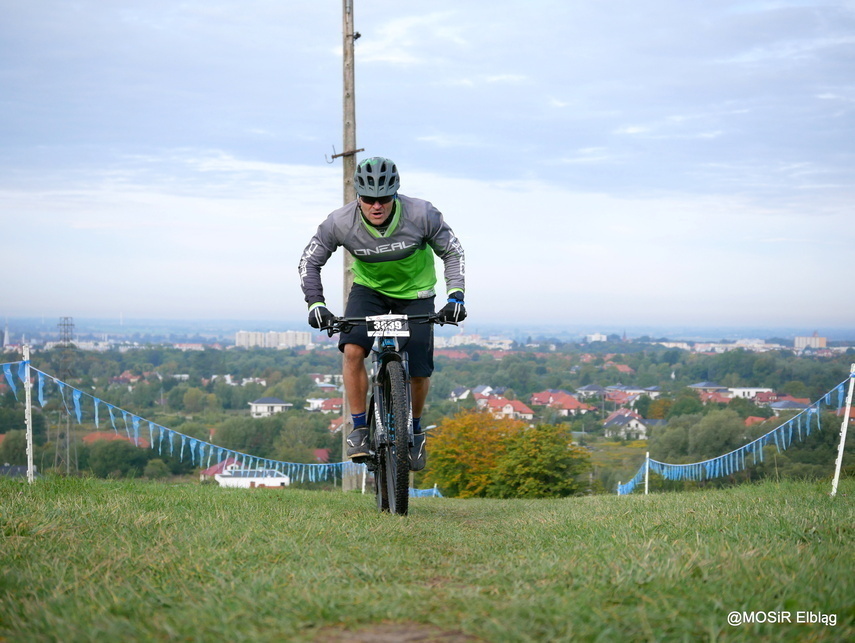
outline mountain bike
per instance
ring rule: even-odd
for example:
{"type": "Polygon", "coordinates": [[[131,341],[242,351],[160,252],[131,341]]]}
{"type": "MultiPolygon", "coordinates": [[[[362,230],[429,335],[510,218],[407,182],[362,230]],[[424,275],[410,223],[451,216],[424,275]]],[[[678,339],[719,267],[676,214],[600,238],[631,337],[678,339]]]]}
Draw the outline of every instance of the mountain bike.
{"type": "Polygon", "coordinates": [[[408,514],[409,496],[410,449],[413,444],[413,420],[411,392],[407,353],[400,350],[399,338],[409,337],[409,323],[457,324],[441,321],[436,313],[412,316],[393,314],[355,318],[336,317],[325,329],[330,336],[338,332],[346,332],[356,325],[366,325],[368,336],[375,338],[371,352],[372,366],[370,377],[370,390],[367,408],[370,454],[367,458],[353,458],[354,463],[363,463],[374,475],[375,494],[379,510],[401,515],[408,514]]]}

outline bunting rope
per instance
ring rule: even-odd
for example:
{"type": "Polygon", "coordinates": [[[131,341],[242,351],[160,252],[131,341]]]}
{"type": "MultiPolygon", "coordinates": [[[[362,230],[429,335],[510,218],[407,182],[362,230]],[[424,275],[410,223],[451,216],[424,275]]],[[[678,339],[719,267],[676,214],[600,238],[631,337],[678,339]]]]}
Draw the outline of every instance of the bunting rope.
{"type": "Polygon", "coordinates": [[[416,489],[411,487],[409,490],[409,497],[414,498],[430,497],[434,497],[443,498],[444,497],[441,493],[437,488],[421,489],[416,489]]]}
{"type": "Polygon", "coordinates": [[[25,382],[27,365],[37,376],[37,399],[42,408],[46,403],[46,383],[54,386],[68,415],[73,415],[68,403],[70,395],[77,424],[82,424],[85,406],[92,405],[95,429],[100,429],[102,417],[98,412],[102,406],[106,408],[110,426],[117,435],[121,433],[138,448],[141,444],[141,431],[147,431],[149,448],[161,455],[168,450],[168,455],[174,455],[177,447],[179,460],[183,462],[186,453],[192,465],[207,468],[231,458],[242,469],[271,469],[289,477],[291,483],[320,482],[362,473],[366,465],[349,462],[331,463],[296,463],[273,460],[259,457],[215,445],[201,439],[189,436],[150,421],[77,389],[34,367],[26,361],[2,364],[6,381],[17,400],[18,388],[15,381],[15,374],[21,383],[25,382]]]}
{"type": "Polygon", "coordinates": [[[652,459],[648,459],[629,482],[617,485],[617,495],[626,495],[631,493],[645,480],[645,464],[649,464],[649,471],[658,474],[667,480],[686,481],[702,481],[726,476],[743,470],[748,466],[764,462],[763,447],[774,444],[779,453],[792,445],[795,437],[802,441],[811,434],[813,428],[821,431],[820,413],[822,404],[833,407],[833,393],[837,393],[836,405],[838,414],[844,405],[846,379],[792,418],[755,440],[739,448],[720,456],[699,462],[684,464],[669,464],[652,459]]]}

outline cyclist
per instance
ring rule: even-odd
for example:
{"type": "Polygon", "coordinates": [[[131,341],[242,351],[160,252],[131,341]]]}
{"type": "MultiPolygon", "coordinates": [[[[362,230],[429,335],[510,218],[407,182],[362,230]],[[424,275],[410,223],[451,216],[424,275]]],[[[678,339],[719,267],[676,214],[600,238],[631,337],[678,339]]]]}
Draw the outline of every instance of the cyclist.
{"type": "MultiPolygon", "coordinates": [[[[334,251],[342,245],[353,257],[353,285],[346,304],[345,317],[360,317],[392,313],[414,315],[434,312],[436,278],[434,252],[443,262],[448,301],[439,313],[443,322],[461,322],[467,317],[464,302],[464,253],[461,245],[439,211],[429,202],[399,194],[400,179],[396,165],[387,158],[373,157],[359,163],[353,176],[358,199],[328,214],[304,251],[299,264],[301,285],[309,310],[309,325],[318,329],[326,327],[334,317],[325,302],[320,272],[334,251]]],[[[347,457],[361,458],[369,455],[366,401],[369,383],[364,361],[374,344],[363,325],[340,334],[339,348],[344,354],[343,378],[352,417],[352,429],[347,438],[347,457]]],[[[411,379],[414,441],[410,456],[412,470],[424,469],[426,457],[420,422],[433,370],[433,329],[431,324],[411,324],[410,337],[401,341],[401,349],[408,352],[411,379]]]]}

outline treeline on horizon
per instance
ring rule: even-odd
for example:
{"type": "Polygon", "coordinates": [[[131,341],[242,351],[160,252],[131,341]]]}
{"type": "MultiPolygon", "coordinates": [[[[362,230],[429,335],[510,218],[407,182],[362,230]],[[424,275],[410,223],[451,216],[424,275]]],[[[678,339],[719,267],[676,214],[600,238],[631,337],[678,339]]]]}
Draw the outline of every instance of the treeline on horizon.
{"type": "MultiPolygon", "coordinates": [[[[130,351],[92,352],[60,347],[33,355],[33,366],[57,378],[65,368],[67,383],[109,403],[190,436],[213,441],[220,446],[266,458],[294,462],[315,462],[317,449],[329,449],[331,462],[340,460],[340,437],[328,431],[333,415],[302,411],[306,398],[341,396],[319,390],[310,375],[340,373],[340,352],[260,349],[183,351],[165,347],[151,347],[130,351]],[[248,403],[261,397],[277,397],[293,404],[294,409],[268,419],[250,419],[248,403]],[[265,382],[232,387],[221,377],[228,374],[237,382],[253,377],[265,382]],[[134,385],[117,379],[128,373],[141,378],[134,385]]],[[[670,425],[651,437],[650,448],[653,456],[666,461],[689,460],[754,436],[740,421],[750,416],[769,417],[770,411],[745,400],[703,405],[687,385],[709,380],[724,386],[757,386],[813,401],[846,379],[853,355],[847,354],[832,358],[800,357],[789,351],[755,353],[740,349],[713,356],[647,345],[614,343],[590,347],[563,344],[554,352],[531,350],[509,351],[500,360],[487,351],[468,347],[469,359],[450,359],[438,355],[425,422],[433,425],[475,405],[471,399],[453,403],[448,398],[453,388],[482,385],[508,388],[504,396],[529,402],[530,394],[547,389],[573,390],[591,383],[606,386],[619,383],[642,387],[661,386],[662,400],[642,399],[638,407],[643,417],[663,417],[670,425]],[[724,428],[718,438],[706,440],[701,451],[695,442],[673,436],[697,433],[696,427],[710,426],[712,420],[724,428]],[[618,372],[617,365],[629,366],[634,373],[618,372]]],[[[149,449],[144,460],[127,450],[130,444],[78,445],[77,468],[101,475],[183,475],[193,467],[149,449]],[[144,472],[153,459],[163,462],[157,471],[144,472]],[[117,465],[122,459],[135,461],[117,465]]],[[[64,431],[59,400],[50,396],[45,407],[33,415],[42,471],[50,468],[56,460],[57,433],[64,431]]],[[[536,421],[551,424],[567,423],[572,431],[584,431],[590,442],[602,434],[602,417],[614,409],[610,402],[579,418],[562,418],[542,408],[536,421]]],[[[0,406],[0,433],[19,432],[23,421],[22,405],[7,391],[0,406]]],[[[636,464],[624,458],[595,472],[605,490],[636,464]]],[[[20,464],[20,436],[10,434],[0,447],[0,463],[20,464]]],[[[823,475],[826,453],[811,455],[817,468],[793,467],[802,475],[823,475]]],[[[820,443],[797,448],[829,450],[827,437],[820,443]]],[[[785,469],[793,452],[778,461],[777,476],[785,469]]]]}

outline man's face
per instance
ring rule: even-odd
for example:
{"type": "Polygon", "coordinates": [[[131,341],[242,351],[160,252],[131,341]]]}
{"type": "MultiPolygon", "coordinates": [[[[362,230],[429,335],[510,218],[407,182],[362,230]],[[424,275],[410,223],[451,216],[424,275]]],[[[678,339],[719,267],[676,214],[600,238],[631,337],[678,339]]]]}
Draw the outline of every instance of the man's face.
{"type": "Polygon", "coordinates": [[[391,196],[378,198],[372,197],[359,197],[359,202],[361,210],[364,216],[369,223],[376,226],[383,225],[390,216],[394,206],[394,198],[391,196]]]}

